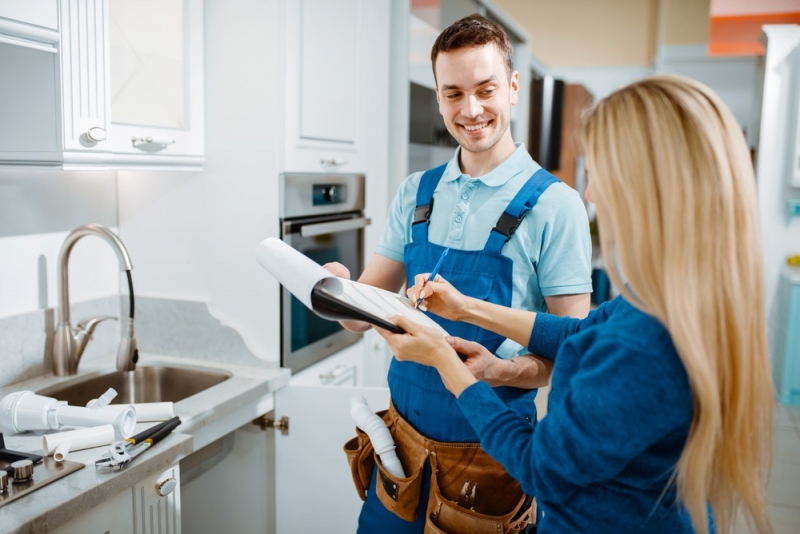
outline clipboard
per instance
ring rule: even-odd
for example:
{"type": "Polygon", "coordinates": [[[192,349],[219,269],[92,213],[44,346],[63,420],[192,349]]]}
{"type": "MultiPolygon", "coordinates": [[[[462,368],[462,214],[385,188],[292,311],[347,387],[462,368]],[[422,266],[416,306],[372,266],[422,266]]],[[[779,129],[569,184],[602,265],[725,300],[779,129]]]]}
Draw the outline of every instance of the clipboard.
{"type": "Polygon", "coordinates": [[[404,334],[405,330],[394,324],[382,318],[372,314],[347,302],[341,300],[329,293],[324,288],[316,287],[312,290],[311,297],[313,309],[318,315],[335,320],[358,320],[366,322],[397,334],[404,334]]]}

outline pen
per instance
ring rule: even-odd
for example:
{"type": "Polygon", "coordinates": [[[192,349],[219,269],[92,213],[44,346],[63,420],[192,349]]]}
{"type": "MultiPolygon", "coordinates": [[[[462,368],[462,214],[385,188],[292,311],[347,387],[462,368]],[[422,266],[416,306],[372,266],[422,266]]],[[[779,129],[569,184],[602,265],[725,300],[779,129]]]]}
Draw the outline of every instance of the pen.
{"type": "MultiPolygon", "coordinates": [[[[428,280],[434,280],[438,274],[440,270],[443,263],[445,257],[448,253],[450,249],[449,248],[445,248],[435,266],[429,276],[428,280]]],[[[418,309],[420,305],[422,299],[419,297],[415,305],[415,309],[418,309]]],[[[423,285],[423,290],[427,282],[427,281],[423,285]]]]}

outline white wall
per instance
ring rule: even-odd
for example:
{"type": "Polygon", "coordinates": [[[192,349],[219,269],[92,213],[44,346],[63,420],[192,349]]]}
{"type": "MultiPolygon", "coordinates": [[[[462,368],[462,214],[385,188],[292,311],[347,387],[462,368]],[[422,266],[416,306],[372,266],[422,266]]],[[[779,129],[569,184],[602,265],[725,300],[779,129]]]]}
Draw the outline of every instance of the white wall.
{"type": "MultiPolygon", "coordinates": [[[[23,314],[56,306],[58,301],[56,275],[58,254],[64,239],[73,228],[93,221],[116,229],[116,186],[114,174],[109,172],[71,172],[14,168],[2,168],[0,172],[0,318],[23,314]]],[[[69,284],[71,302],[75,303],[119,294],[121,278],[117,257],[111,247],[100,238],[89,237],[78,241],[72,252],[69,265],[69,284]]]]}
{"type": "MultiPolygon", "coordinates": [[[[137,291],[141,296],[207,302],[210,313],[224,325],[234,328],[243,338],[249,350],[258,357],[275,362],[279,361],[279,284],[256,263],[253,250],[262,239],[279,235],[279,199],[278,176],[283,169],[284,99],[280,59],[281,14],[279,1],[240,0],[205,3],[205,113],[206,149],[204,171],[195,174],[119,171],[119,229],[134,258],[143,266],[137,273],[137,291]]],[[[374,221],[365,234],[367,257],[371,256],[382,231],[387,209],[389,104],[388,61],[389,4],[370,1],[369,7],[386,15],[379,27],[371,28],[366,42],[377,43],[370,50],[370,85],[364,89],[367,163],[367,193],[365,214],[374,221]]]]}
{"type": "Polygon", "coordinates": [[[234,2],[205,2],[205,98],[206,162],[202,173],[119,172],[119,217],[121,234],[132,254],[143,267],[137,273],[137,292],[144,296],[207,302],[211,313],[224,324],[236,328],[251,351],[265,359],[276,361],[279,335],[278,288],[254,260],[254,248],[264,238],[278,235],[278,180],[282,127],[281,117],[282,81],[278,79],[279,21],[278,1],[241,0],[234,2]]]}
{"type": "Polygon", "coordinates": [[[790,199],[800,199],[800,188],[789,188],[789,171],[790,145],[794,138],[800,102],[800,26],[775,26],[764,26],[768,37],[766,62],[764,66],[763,91],[756,171],[758,183],[760,218],[765,260],[765,288],[768,337],[771,347],[775,347],[775,338],[779,322],[786,319],[779,317],[777,292],[780,272],[788,255],[800,252],[800,220],[787,221],[786,202],[790,199]]]}

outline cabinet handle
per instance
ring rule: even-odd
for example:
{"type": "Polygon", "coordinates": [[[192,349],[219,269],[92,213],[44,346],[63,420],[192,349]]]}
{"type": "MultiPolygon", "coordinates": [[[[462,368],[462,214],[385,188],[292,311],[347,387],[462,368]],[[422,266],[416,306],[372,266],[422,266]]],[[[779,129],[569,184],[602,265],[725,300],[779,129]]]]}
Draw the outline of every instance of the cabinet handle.
{"type": "Polygon", "coordinates": [[[104,141],[107,139],[107,135],[106,130],[100,127],[91,127],[85,134],[88,140],[95,143],[104,141]]]}
{"type": "Polygon", "coordinates": [[[349,162],[347,160],[337,158],[333,158],[327,159],[324,158],[319,161],[322,166],[338,166],[345,165],[349,162]]]}
{"type": "Polygon", "coordinates": [[[170,477],[156,484],[156,488],[157,492],[160,496],[166,496],[173,492],[177,485],[177,479],[170,477]]]}
{"type": "Polygon", "coordinates": [[[134,147],[144,151],[153,152],[162,150],[171,144],[175,143],[174,139],[166,137],[154,137],[150,136],[144,137],[137,137],[133,136],[131,140],[134,147]]]}

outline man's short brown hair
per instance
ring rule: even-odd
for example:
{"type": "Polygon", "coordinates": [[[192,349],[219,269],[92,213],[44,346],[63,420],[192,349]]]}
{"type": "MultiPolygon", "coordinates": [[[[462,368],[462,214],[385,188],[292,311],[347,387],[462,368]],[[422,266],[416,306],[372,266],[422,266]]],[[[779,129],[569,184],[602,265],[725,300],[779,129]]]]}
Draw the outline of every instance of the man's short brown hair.
{"type": "Polygon", "coordinates": [[[431,51],[431,60],[435,78],[436,77],[435,66],[438,54],[468,47],[477,47],[492,43],[497,47],[504,59],[508,77],[510,78],[513,71],[513,48],[510,40],[505,32],[500,26],[488,19],[478,14],[472,14],[457,21],[441,32],[434,44],[431,51]]]}

